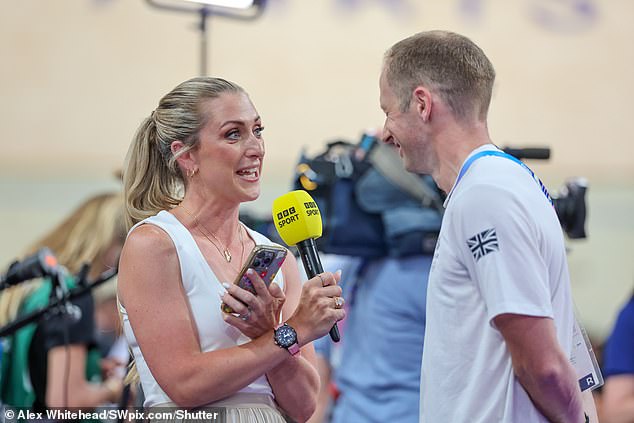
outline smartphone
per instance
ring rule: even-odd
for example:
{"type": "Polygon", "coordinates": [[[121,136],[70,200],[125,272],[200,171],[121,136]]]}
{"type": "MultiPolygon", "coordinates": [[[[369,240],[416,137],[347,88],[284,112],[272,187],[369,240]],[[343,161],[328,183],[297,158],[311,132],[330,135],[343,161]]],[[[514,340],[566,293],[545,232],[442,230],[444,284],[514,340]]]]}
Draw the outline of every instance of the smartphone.
{"type": "MultiPolygon", "coordinates": [[[[253,269],[263,280],[267,288],[275,277],[282,265],[286,257],[287,251],[285,248],[273,245],[256,245],[250,254],[234,283],[240,287],[257,296],[257,293],[246,273],[248,269],[253,269]]],[[[234,313],[233,309],[224,303],[220,306],[225,313],[234,313]]]]}

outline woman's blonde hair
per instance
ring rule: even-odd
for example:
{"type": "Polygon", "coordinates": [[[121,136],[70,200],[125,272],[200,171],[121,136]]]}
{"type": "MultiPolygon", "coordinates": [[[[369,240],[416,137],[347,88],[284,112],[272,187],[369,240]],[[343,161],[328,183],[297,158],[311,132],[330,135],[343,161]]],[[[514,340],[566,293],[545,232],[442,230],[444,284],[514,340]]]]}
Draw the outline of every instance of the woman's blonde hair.
{"type": "Polygon", "coordinates": [[[124,189],[126,220],[128,229],[138,222],[163,210],[168,210],[179,204],[182,199],[185,181],[176,161],[177,157],[198,146],[198,133],[210,117],[203,112],[202,103],[206,100],[217,98],[225,92],[244,93],[243,89],[236,84],[220,78],[204,77],[197,77],[181,83],[161,99],[157,108],[142,123],[135,134],[127,155],[124,167],[124,189]],[[171,143],[177,139],[186,145],[174,155],[171,150],[171,143]]]}
{"type": "MultiPolygon", "coordinates": [[[[93,197],[85,201],[64,220],[49,233],[32,245],[27,251],[27,255],[35,252],[44,247],[49,247],[60,263],[66,267],[70,273],[77,274],[84,264],[103,266],[102,259],[104,255],[115,242],[122,243],[125,237],[125,227],[123,215],[123,199],[121,193],[105,193],[93,197]]],[[[0,296],[0,325],[4,325],[15,318],[22,303],[26,297],[40,286],[42,279],[18,285],[5,290],[0,296]]]]}

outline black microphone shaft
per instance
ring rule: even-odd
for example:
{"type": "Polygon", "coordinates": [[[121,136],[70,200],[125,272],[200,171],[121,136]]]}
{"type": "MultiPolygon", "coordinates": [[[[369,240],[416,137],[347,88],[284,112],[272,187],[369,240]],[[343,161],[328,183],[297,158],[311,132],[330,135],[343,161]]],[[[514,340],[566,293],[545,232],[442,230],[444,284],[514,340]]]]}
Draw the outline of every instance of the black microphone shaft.
{"type": "Polygon", "coordinates": [[[315,239],[306,239],[308,240],[300,241],[297,245],[301,259],[307,274],[309,278],[313,278],[318,274],[323,272],[323,267],[320,261],[319,257],[314,240],[315,239]]]}
{"type": "MultiPolygon", "coordinates": [[[[314,240],[311,238],[297,243],[297,247],[305,270],[309,278],[312,278],[323,272],[323,267],[320,261],[314,240]]],[[[336,322],[329,332],[331,339],[335,342],[340,342],[340,336],[337,324],[336,322]]]]}

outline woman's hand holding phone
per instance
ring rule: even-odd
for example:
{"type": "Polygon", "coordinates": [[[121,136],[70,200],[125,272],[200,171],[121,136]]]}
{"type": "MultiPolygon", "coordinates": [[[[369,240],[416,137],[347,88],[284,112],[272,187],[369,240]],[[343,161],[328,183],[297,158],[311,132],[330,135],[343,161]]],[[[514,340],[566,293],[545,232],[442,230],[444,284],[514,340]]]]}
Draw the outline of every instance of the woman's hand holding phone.
{"type": "Polygon", "coordinates": [[[259,337],[277,326],[285,299],[284,293],[277,283],[272,283],[267,287],[264,281],[254,270],[249,268],[244,274],[250,281],[257,295],[234,284],[223,284],[228,291],[221,298],[225,306],[229,306],[233,313],[223,312],[223,320],[240,330],[243,334],[252,339],[259,337]]]}
{"type": "Polygon", "coordinates": [[[285,248],[274,245],[256,245],[245,262],[233,285],[225,284],[228,294],[223,295],[221,308],[224,312],[223,318],[228,323],[239,329],[247,336],[251,338],[257,337],[276,327],[279,321],[281,308],[285,300],[285,296],[280,286],[272,282],[280,269],[285,259],[287,252],[285,248]]]}

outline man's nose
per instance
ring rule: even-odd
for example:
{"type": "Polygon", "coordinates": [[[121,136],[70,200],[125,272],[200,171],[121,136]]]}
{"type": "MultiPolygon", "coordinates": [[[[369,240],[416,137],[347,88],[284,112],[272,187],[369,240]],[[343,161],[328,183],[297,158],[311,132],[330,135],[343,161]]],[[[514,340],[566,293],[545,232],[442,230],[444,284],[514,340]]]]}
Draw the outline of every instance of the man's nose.
{"type": "Polygon", "coordinates": [[[387,127],[387,123],[386,121],[381,132],[379,136],[382,142],[387,143],[391,143],[393,139],[393,137],[391,133],[387,127]]]}

